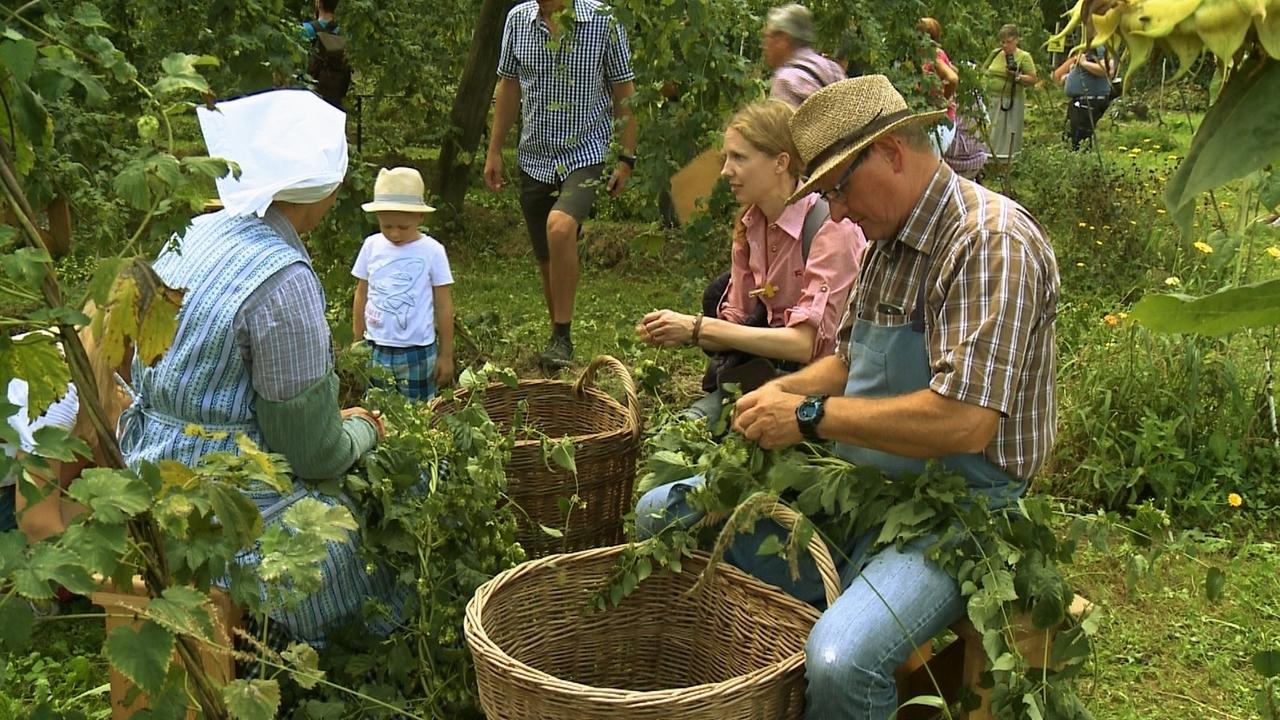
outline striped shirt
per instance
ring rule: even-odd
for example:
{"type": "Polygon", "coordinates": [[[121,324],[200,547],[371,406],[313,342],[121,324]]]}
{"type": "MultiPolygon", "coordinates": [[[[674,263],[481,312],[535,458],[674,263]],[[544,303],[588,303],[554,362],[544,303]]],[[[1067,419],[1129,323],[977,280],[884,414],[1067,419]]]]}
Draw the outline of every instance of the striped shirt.
{"type": "Polygon", "coordinates": [[[770,98],[780,100],[794,107],[798,107],[811,95],[823,87],[845,79],[845,71],[835,62],[821,55],[809,47],[798,48],[787,63],[777,68],[771,78],[770,98]]]}
{"type": "MultiPolygon", "coordinates": [[[[298,262],[279,270],[262,283],[245,301],[234,319],[233,330],[244,361],[250,372],[255,392],[269,400],[283,401],[294,397],[327,375],[334,368],[330,333],[325,314],[325,297],[318,278],[308,265],[298,262]]],[[[305,257],[310,257],[292,224],[277,210],[271,207],[262,220],[283,239],[305,257]]]]}
{"type": "Polygon", "coordinates": [[[574,0],[572,21],[554,39],[534,0],[516,5],[507,16],[497,74],[520,82],[522,103],[522,127],[517,156],[520,167],[532,178],[547,184],[559,184],[571,171],[604,162],[612,136],[612,86],[634,80],[626,34],[606,7],[595,0],[574,0]]]}
{"type": "Polygon", "coordinates": [[[1055,332],[1059,279],[1055,255],[1041,227],[1023,208],[1011,200],[956,175],[943,164],[894,240],[872,243],[839,332],[838,355],[849,364],[849,338],[855,317],[881,325],[908,324],[922,282],[926,282],[924,319],[932,390],[943,396],[998,411],[1002,416],[995,436],[984,452],[986,459],[1013,475],[1027,480],[1044,464],[1056,433],[1055,332]]]}

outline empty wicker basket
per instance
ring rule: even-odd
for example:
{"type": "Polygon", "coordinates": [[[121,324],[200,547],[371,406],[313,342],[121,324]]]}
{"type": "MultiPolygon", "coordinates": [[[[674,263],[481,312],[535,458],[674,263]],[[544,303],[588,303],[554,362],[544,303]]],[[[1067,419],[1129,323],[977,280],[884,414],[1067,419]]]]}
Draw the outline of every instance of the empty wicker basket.
{"type": "MultiPolygon", "coordinates": [[[[508,494],[518,523],[517,538],[529,558],[616,544],[623,540],[623,516],[632,510],[632,498],[641,433],[639,406],[634,383],[624,364],[611,356],[599,355],[574,383],[552,380],[522,380],[513,388],[497,383],[484,390],[483,406],[491,418],[500,425],[511,427],[523,402],[523,423],[554,439],[570,436],[574,444],[577,477],[545,459],[540,439],[517,439],[507,466],[508,494]],[[606,368],[619,378],[626,400],[626,407],[594,385],[599,369],[606,368]],[[569,497],[576,494],[586,506],[563,511],[569,497]],[[556,538],[542,530],[542,525],[564,534],[556,538]]],[[[437,407],[447,413],[448,404],[437,407]]]]}
{"type": "MultiPolygon", "coordinates": [[[[719,567],[706,584],[693,590],[709,559],[702,553],[686,560],[682,573],[657,573],[640,583],[634,594],[607,611],[588,611],[588,601],[603,587],[625,545],[549,557],[525,563],[503,573],[481,586],[466,609],[465,636],[474,656],[481,706],[489,720],[669,720],[798,719],[803,715],[805,642],[819,614],[814,608],[727,565],[719,567]]],[[[811,547],[832,602],[839,592],[836,570],[820,541],[811,547]]],[[[795,515],[780,506],[774,517],[784,522],[795,515]]]]}

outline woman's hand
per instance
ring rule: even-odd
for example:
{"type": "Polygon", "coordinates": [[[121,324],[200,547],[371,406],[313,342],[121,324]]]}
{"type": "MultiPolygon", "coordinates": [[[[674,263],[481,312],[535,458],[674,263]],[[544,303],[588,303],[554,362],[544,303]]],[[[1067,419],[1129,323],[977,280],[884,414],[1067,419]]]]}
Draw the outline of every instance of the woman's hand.
{"type": "Polygon", "coordinates": [[[636,333],[645,343],[658,347],[673,347],[691,344],[695,317],[664,309],[647,313],[636,328],[636,333]]]}
{"type": "Polygon", "coordinates": [[[367,421],[375,427],[380,441],[386,438],[386,433],[385,427],[381,419],[381,412],[376,410],[371,411],[362,407],[358,407],[345,408],[340,411],[341,416],[344,420],[354,417],[359,417],[367,421]]]}

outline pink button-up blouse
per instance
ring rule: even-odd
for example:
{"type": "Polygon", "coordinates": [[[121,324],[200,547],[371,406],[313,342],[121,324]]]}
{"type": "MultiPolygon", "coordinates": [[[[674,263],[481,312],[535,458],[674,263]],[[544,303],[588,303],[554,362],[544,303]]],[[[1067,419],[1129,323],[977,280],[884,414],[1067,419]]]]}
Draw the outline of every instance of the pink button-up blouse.
{"type": "Polygon", "coordinates": [[[759,207],[752,206],[743,214],[733,247],[730,280],[720,306],[720,319],[744,324],[756,301],[750,294],[757,289],[773,290],[757,295],[766,308],[769,327],[792,327],[807,323],[817,329],[811,360],[834,352],[838,324],[844,312],[850,288],[857,277],[867,240],[858,226],[847,220],[838,223],[828,219],[813,237],[807,265],[803,258],[801,237],[806,214],[820,196],[811,194],[786,207],[775,223],[769,224],[759,207]]]}

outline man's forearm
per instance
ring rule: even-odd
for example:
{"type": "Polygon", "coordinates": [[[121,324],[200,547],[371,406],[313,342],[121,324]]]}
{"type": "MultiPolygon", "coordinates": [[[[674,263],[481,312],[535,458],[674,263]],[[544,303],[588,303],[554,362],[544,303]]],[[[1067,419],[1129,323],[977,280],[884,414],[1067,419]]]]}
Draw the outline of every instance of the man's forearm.
{"type": "Polygon", "coordinates": [[[504,77],[500,82],[495,104],[493,124],[488,147],[488,153],[496,153],[500,152],[510,131],[514,125],[520,102],[520,90],[517,82],[504,77]]]}
{"type": "Polygon", "coordinates": [[[613,107],[613,114],[619,125],[619,136],[618,141],[623,153],[634,156],[637,145],[638,128],[635,116],[628,100],[634,93],[634,84],[630,82],[614,85],[612,93],[613,107]]]}
{"type": "Polygon", "coordinates": [[[848,368],[838,356],[832,355],[817,360],[797,372],[785,375],[772,382],[785,392],[801,395],[836,395],[842,393],[847,382],[848,368]]]}
{"type": "Polygon", "coordinates": [[[909,457],[934,458],[956,453],[978,453],[993,439],[1001,416],[999,412],[942,396],[928,388],[903,395],[883,398],[847,397],[832,397],[827,401],[825,416],[818,428],[821,438],[909,457]]]}

